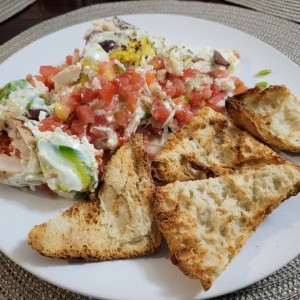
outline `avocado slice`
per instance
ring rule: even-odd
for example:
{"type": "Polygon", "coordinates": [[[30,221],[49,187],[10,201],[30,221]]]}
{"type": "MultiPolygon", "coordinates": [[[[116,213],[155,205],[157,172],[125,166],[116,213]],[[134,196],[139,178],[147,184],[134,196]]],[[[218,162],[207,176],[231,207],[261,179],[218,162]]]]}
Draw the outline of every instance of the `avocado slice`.
{"type": "Polygon", "coordinates": [[[57,145],[57,149],[59,153],[62,157],[70,162],[74,167],[74,169],[73,169],[80,178],[83,186],[83,189],[87,188],[91,182],[92,178],[89,174],[90,169],[88,165],[82,160],[81,159],[81,153],[75,149],[72,148],[67,146],[61,145],[57,145]]]}

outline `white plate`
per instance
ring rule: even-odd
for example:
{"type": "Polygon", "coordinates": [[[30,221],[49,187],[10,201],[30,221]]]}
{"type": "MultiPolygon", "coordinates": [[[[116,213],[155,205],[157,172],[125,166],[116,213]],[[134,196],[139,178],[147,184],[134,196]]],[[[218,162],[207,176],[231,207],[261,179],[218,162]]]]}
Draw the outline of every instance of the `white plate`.
{"type": "MultiPolygon", "coordinates": [[[[232,262],[227,269],[216,281],[211,289],[206,293],[201,290],[200,283],[185,276],[172,264],[168,257],[168,251],[165,245],[156,255],[136,259],[96,263],[70,263],[43,257],[31,249],[27,244],[27,234],[33,225],[41,223],[56,215],[59,210],[69,207],[71,202],[67,200],[57,200],[49,199],[43,195],[5,186],[1,186],[0,205],[0,238],[1,250],[16,263],[39,277],[56,285],[82,294],[109,299],[202,299],[220,295],[245,287],[267,276],[286,264],[300,253],[300,241],[299,237],[300,227],[300,197],[293,197],[284,203],[262,224],[239,254],[232,262]]],[[[237,73],[249,87],[262,79],[274,84],[285,84],[300,97],[300,87],[299,82],[300,68],[282,54],[268,45],[244,33],[216,23],[189,17],[170,15],[131,15],[122,17],[127,21],[151,32],[166,37],[169,44],[179,42],[194,45],[237,49],[242,57],[237,73]],[[262,69],[272,69],[271,74],[261,79],[254,78],[253,74],[262,69]]],[[[84,31],[90,26],[90,21],[64,29],[49,35],[27,46],[5,61],[0,67],[0,87],[11,80],[25,77],[28,73],[37,74],[40,65],[59,64],[63,62],[65,56],[72,53],[75,47],[82,48],[84,31]]],[[[299,164],[299,157],[293,159],[299,164]]]]}

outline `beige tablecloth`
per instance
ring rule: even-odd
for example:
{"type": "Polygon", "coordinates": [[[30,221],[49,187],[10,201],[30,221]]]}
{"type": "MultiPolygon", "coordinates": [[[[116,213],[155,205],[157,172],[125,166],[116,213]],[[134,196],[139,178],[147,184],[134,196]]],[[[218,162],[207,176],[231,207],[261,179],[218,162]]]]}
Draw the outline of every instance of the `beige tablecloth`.
{"type": "MultiPolygon", "coordinates": [[[[226,0],[226,1],[259,11],[268,14],[276,16],[300,23],[300,0],[226,0]]],[[[280,26],[280,24],[277,25],[280,26]]]]}
{"type": "MultiPolygon", "coordinates": [[[[47,34],[62,28],[85,21],[115,15],[142,13],[169,13],[186,15],[216,21],[244,31],[268,43],[285,54],[300,66],[300,25],[276,17],[251,10],[237,7],[199,2],[169,1],[154,1],[120,2],[90,6],[44,22],[22,33],[0,47],[0,62],[4,61],[9,56],[29,43],[47,34]]],[[[0,252],[0,295],[6,299],[89,299],[83,296],[78,295],[57,287],[37,278],[21,268],[0,252]]],[[[225,296],[220,297],[217,299],[239,300],[262,299],[266,300],[283,299],[300,299],[300,255],[283,268],[267,278],[247,288],[225,296]]]]}
{"type": "Polygon", "coordinates": [[[36,1],[34,0],[0,0],[0,23],[1,23],[9,18],[14,15],[21,11],[29,5],[36,1]]]}

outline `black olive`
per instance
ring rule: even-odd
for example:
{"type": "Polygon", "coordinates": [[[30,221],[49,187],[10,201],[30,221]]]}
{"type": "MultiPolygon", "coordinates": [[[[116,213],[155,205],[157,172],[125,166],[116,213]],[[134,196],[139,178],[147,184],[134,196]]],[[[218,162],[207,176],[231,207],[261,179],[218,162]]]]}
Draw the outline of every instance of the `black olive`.
{"type": "Polygon", "coordinates": [[[213,57],[214,62],[219,65],[225,66],[227,69],[230,65],[230,63],[223,58],[223,57],[218,51],[214,50],[213,57]]]}
{"type": "Polygon", "coordinates": [[[106,40],[101,42],[100,43],[101,47],[107,52],[109,52],[114,49],[116,45],[115,41],[111,40],[106,40]]]}
{"type": "Polygon", "coordinates": [[[39,119],[40,112],[43,111],[46,113],[46,117],[49,117],[50,116],[48,112],[46,110],[42,109],[28,109],[26,113],[25,112],[24,116],[29,119],[38,121],[39,119]]]}

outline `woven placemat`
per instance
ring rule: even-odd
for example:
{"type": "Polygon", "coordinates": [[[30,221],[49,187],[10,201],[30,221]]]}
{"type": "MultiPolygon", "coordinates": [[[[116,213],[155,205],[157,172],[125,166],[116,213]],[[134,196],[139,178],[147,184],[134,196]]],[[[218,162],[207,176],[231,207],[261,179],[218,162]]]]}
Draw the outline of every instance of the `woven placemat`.
{"type": "Polygon", "coordinates": [[[227,0],[225,1],[244,6],[259,11],[290,20],[300,23],[300,0],[227,0]]]}
{"type": "Polygon", "coordinates": [[[1,23],[7,19],[21,11],[29,5],[36,1],[34,0],[0,0],[0,23],[1,23]]]}
{"type": "MultiPolygon", "coordinates": [[[[253,35],[268,43],[287,55],[295,62],[300,65],[300,38],[300,25],[258,12],[230,6],[198,2],[172,1],[134,1],[103,4],[90,6],[44,22],[22,33],[0,47],[0,62],[4,61],[9,56],[29,43],[47,34],[71,25],[90,20],[108,16],[139,13],[169,13],[187,15],[219,22],[241,30],[253,35]]],[[[61,289],[37,278],[21,268],[0,252],[0,298],[9,299],[75,299],[85,300],[89,298],[61,289]]],[[[277,299],[300,299],[300,255],[282,269],[265,279],[245,289],[216,299],[228,300],[277,299]]]]}

